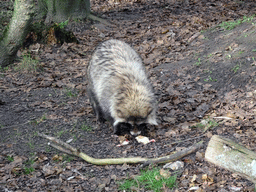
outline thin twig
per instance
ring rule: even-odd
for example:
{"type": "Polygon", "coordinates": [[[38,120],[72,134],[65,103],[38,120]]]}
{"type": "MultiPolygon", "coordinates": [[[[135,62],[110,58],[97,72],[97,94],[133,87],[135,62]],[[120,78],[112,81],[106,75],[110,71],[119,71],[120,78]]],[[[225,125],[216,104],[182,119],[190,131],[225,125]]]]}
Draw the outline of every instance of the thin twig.
{"type": "Polygon", "coordinates": [[[191,140],[197,139],[203,137],[205,137],[205,134],[203,134],[203,135],[191,138],[183,140],[178,141],[168,144],[168,146],[171,145],[184,142],[191,140]]]}
{"type": "Polygon", "coordinates": [[[182,158],[183,157],[190,154],[203,147],[203,141],[200,141],[200,142],[193,145],[187,148],[177,152],[176,153],[171,155],[158,158],[152,159],[150,159],[143,164],[142,167],[148,166],[150,164],[160,164],[170,162],[172,162],[182,158]]]}
{"type": "Polygon", "coordinates": [[[52,143],[48,143],[48,145],[49,145],[60,151],[64,152],[70,155],[73,155],[71,151],[63,148],[64,147],[62,147],[58,145],[56,145],[52,143]]]}
{"type": "Polygon", "coordinates": [[[31,122],[32,121],[28,121],[28,122],[21,124],[14,125],[8,126],[6,126],[0,127],[0,130],[7,129],[19,126],[24,125],[25,125],[31,122]]]}

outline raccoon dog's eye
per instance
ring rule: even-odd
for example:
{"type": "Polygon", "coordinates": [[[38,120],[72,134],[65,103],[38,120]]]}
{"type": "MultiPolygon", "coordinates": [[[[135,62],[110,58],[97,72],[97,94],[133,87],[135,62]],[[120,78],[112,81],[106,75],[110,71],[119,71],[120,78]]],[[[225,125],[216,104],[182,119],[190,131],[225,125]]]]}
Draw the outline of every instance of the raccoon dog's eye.
{"type": "Polygon", "coordinates": [[[145,123],[141,123],[143,124],[139,124],[138,126],[141,130],[142,129],[145,128],[143,129],[147,128],[147,124],[145,123]]]}
{"type": "Polygon", "coordinates": [[[123,114],[121,110],[117,110],[117,115],[119,118],[123,118],[123,114]]]}

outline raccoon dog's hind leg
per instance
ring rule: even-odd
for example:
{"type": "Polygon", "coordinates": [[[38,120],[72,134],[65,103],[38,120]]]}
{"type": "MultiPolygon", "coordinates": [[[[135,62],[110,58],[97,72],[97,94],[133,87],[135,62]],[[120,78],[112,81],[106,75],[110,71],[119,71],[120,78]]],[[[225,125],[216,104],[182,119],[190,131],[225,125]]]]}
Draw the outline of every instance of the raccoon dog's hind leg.
{"type": "Polygon", "coordinates": [[[91,88],[88,88],[87,91],[89,98],[90,102],[92,105],[93,110],[96,116],[97,121],[101,122],[99,123],[103,123],[107,120],[105,120],[103,115],[102,110],[96,97],[94,93],[91,88]]]}

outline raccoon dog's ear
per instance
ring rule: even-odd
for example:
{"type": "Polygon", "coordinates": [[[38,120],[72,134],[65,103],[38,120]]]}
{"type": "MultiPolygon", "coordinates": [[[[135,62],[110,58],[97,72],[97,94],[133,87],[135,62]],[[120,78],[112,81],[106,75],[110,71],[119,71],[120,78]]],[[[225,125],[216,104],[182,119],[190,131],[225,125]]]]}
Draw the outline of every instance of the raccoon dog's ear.
{"type": "Polygon", "coordinates": [[[149,116],[147,120],[147,123],[153,125],[158,125],[158,123],[157,123],[155,115],[151,115],[153,116],[149,116]]]}
{"type": "Polygon", "coordinates": [[[152,113],[153,109],[152,107],[148,107],[147,112],[148,117],[151,113],[152,113]]]}
{"type": "Polygon", "coordinates": [[[147,123],[153,125],[158,125],[156,118],[155,110],[151,107],[150,108],[149,106],[148,111],[147,123]]]}

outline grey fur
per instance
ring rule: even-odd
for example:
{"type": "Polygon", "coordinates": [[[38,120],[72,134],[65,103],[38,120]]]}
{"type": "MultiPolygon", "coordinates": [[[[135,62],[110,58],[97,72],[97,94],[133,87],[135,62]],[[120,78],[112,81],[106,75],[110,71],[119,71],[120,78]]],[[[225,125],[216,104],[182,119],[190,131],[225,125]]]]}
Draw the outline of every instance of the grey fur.
{"type": "Polygon", "coordinates": [[[118,40],[108,40],[100,45],[93,54],[89,64],[88,71],[87,70],[89,83],[88,88],[88,94],[94,110],[99,121],[110,120],[114,127],[114,132],[117,134],[120,124],[128,124],[132,126],[138,126],[146,123],[150,124],[157,125],[156,116],[156,101],[152,86],[149,81],[146,75],[145,69],[142,63],[142,60],[135,50],[125,43],[118,40]]]}

